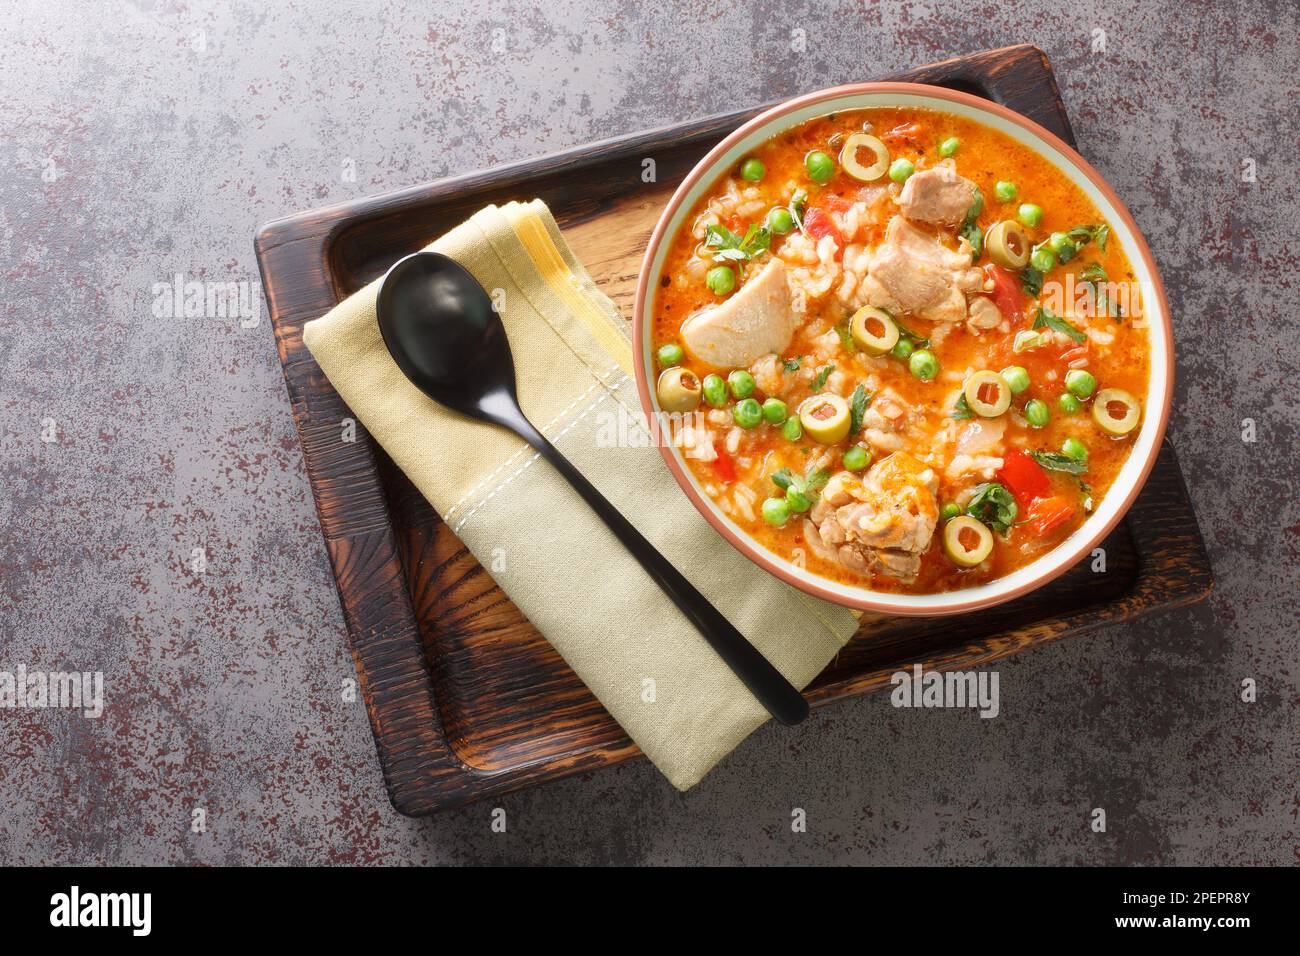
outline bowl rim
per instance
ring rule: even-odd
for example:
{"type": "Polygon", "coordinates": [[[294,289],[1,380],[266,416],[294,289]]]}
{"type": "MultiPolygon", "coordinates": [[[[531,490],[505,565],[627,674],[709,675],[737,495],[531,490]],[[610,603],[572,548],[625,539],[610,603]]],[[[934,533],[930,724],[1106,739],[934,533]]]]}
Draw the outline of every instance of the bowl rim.
{"type": "MultiPolygon", "coordinates": [[[[1054,580],[1092,551],[1119,523],[1145,485],[1162,447],[1175,390],[1173,332],[1164,286],[1143,233],[1113,188],[1074,148],[1048,129],[1000,104],[968,93],[925,84],[885,81],[839,85],[801,95],[763,111],[722,139],[691,169],[661,213],[649,241],[641,264],[634,300],[632,334],[635,381],[643,413],[652,422],[656,413],[644,358],[649,323],[646,311],[653,262],[675,214],[699,179],[714,174],[719,160],[737,143],[788,114],[826,101],[867,94],[891,94],[917,96],[957,104],[993,115],[1014,124],[1059,152],[1100,191],[1134,237],[1131,252],[1136,250],[1151,281],[1144,294],[1155,296],[1164,330],[1165,389],[1152,442],[1146,457],[1119,507],[1108,520],[1067,548],[1070,538],[1033,562],[1043,566],[1033,578],[1006,592],[977,598],[962,598],[969,591],[957,590],[927,595],[937,601],[932,607],[893,603],[890,592],[862,590],[863,596],[847,595],[821,585],[822,577],[811,572],[800,578],[772,560],[766,549],[749,535],[737,535],[719,519],[710,503],[703,499],[665,442],[657,442],[658,449],[678,485],[713,528],[744,556],[779,579],[811,595],[842,606],[901,616],[942,616],[985,608],[1011,601],[1054,580]]],[[[1152,369],[1160,356],[1151,355],[1152,369]]]]}

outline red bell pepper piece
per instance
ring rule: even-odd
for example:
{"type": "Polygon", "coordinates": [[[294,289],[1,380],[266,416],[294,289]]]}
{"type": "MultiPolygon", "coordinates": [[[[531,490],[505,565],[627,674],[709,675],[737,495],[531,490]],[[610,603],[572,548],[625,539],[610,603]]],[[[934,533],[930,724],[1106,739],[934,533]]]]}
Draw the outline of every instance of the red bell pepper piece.
{"type": "Polygon", "coordinates": [[[1046,537],[1060,530],[1072,520],[1076,512],[1075,506],[1065,499],[1058,497],[1050,497],[1034,502],[1028,522],[1024,527],[1036,537],[1046,537]]]}
{"type": "Polygon", "coordinates": [[[1051,494],[1051,483],[1045,471],[1028,453],[1021,449],[1013,449],[1005,455],[1003,468],[998,472],[999,479],[1012,493],[1020,504],[1026,507],[1039,498],[1045,498],[1051,494]]]}
{"type": "Polygon", "coordinates": [[[1023,318],[1026,304],[1028,300],[1016,275],[994,263],[989,263],[984,268],[987,277],[991,279],[994,287],[990,296],[1005,318],[1013,324],[1019,324],[1023,318]]]}

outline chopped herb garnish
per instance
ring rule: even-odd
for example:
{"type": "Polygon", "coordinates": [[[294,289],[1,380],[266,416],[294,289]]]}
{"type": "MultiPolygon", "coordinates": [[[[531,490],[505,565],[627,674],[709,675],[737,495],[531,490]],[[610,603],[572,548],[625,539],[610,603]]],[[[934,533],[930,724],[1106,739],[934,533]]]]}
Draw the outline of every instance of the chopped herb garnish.
{"type": "Polygon", "coordinates": [[[1110,281],[1104,268],[1099,263],[1091,263],[1083,268],[1080,273],[1080,281],[1090,289],[1097,314],[1104,314],[1119,321],[1123,321],[1123,313],[1119,305],[1111,300],[1105,287],[1110,281]]]}
{"type": "Polygon", "coordinates": [[[895,319],[895,323],[901,335],[911,341],[915,348],[920,349],[928,348],[930,345],[930,339],[921,336],[907,328],[895,319]]]}
{"type": "Polygon", "coordinates": [[[743,239],[725,227],[717,224],[707,226],[705,246],[712,251],[712,257],[716,260],[748,261],[770,248],[771,234],[767,227],[754,224],[750,225],[743,239]]]}
{"type": "Polygon", "coordinates": [[[1090,486],[1080,478],[1075,478],[1078,482],[1081,494],[1083,496],[1082,505],[1086,512],[1092,512],[1094,505],[1090,486]]]}
{"type": "Polygon", "coordinates": [[[1077,328],[1067,321],[1044,308],[1040,307],[1037,311],[1032,327],[1034,329],[1040,329],[1046,327],[1066,335],[1075,342],[1081,344],[1087,341],[1087,334],[1077,328]]]}
{"type": "Polygon", "coordinates": [[[960,235],[967,239],[972,248],[972,262],[978,261],[982,254],[983,248],[983,234],[976,223],[976,220],[984,208],[984,201],[982,193],[976,186],[973,190],[973,199],[960,230],[960,235]]]}
{"type": "Polygon", "coordinates": [[[1030,453],[1032,458],[1044,469],[1075,475],[1086,473],[1088,469],[1087,463],[1057,452],[1047,452],[1035,451],[1030,453]]]}
{"type": "Polygon", "coordinates": [[[808,195],[806,191],[802,189],[796,189],[792,196],[788,209],[797,227],[802,234],[807,235],[807,231],[804,223],[803,216],[806,206],[808,195]]]}
{"type": "Polygon", "coordinates": [[[835,326],[834,330],[840,339],[841,345],[846,351],[856,351],[857,347],[852,337],[850,329],[850,319],[846,318],[835,326]]]}
{"type": "Polygon", "coordinates": [[[851,417],[849,435],[856,435],[861,429],[864,415],[867,408],[875,396],[875,392],[868,392],[863,385],[859,384],[855,389],[851,397],[850,408],[851,417]]]}
{"type": "Polygon", "coordinates": [[[813,393],[818,392],[824,387],[830,375],[835,369],[835,364],[830,364],[821,368],[818,372],[812,387],[813,393]]]}
{"type": "Polygon", "coordinates": [[[973,417],[973,413],[970,408],[964,392],[962,392],[955,403],[954,409],[950,417],[954,419],[961,420],[969,419],[973,417]]]}
{"type": "Polygon", "coordinates": [[[795,358],[784,361],[783,368],[786,373],[792,373],[796,371],[800,368],[801,361],[801,357],[795,357],[795,358]]]}
{"type": "Polygon", "coordinates": [[[1103,253],[1109,237],[1109,226],[1105,223],[1086,225],[1079,225],[1068,231],[1066,235],[1079,247],[1091,241],[1095,242],[1103,253]]]}
{"type": "Polygon", "coordinates": [[[966,509],[967,514],[975,518],[1004,536],[1014,522],[1018,509],[1015,499],[1003,485],[994,482],[980,484],[974,490],[974,494],[968,503],[966,509]]]}
{"type": "Polygon", "coordinates": [[[1036,298],[1041,293],[1043,281],[1043,273],[1032,266],[1026,266],[1020,273],[1022,288],[1026,294],[1036,298]]]}
{"type": "Polygon", "coordinates": [[[778,488],[785,492],[793,491],[811,496],[825,486],[831,473],[825,468],[813,470],[802,476],[786,466],[771,475],[771,479],[778,488]]]}

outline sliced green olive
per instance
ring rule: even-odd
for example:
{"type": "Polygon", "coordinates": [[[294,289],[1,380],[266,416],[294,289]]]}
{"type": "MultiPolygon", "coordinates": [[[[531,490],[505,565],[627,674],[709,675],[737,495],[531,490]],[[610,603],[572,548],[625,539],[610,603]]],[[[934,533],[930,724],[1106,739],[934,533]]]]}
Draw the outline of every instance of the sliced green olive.
{"type": "Polygon", "coordinates": [[[855,313],[850,321],[850,334],[854,342],[864,351],[873,356],[880,356],[892,350],[899,340],[900,334],[899,328],[890,315],[882,309],[870,306],[864,306],[855,313]]]}
{"type": "Polygon", "coordinates": [[[698,407],[701,396],[701,384],[696,375],[690,371],[681,367],[672,367],[664,370],[658,378],[656,387],[660,407],[664,412],[677,413],[693,411],[698,407]]]}
{"type": "Polygon", "coordinates": [[[969,568],[978,565],[986,559],[992,551],[994,540],[992,533],[983,523],[968,515],[960,515],[948,521],[943,528],[943,542],[944,550],[948,557],[960,566],[969,568]]]}
{"type": "Polygon", "coordinates": [[[990,227],[985,237],[985,246],[991,258],[1000,266],[1014,270],[1022,269],[1029,261],[1031,253],[1031,244],[1023,227],[1011,220],[1004,220],[990,227]]]}
{"type": "Polygon", "coordinates": [[[880,139],[868,133],[853,133],[847,138],[840,153],[839,161],[841,166],[848,175],[861,182],[872,182],[884,175],[889,167],[890,159],[888,149],[880,139]],[[859,149],[867,149],[873,156],[873,161],[865,165],[858,160],[859,149]]]}
{"type": "Polygon", "coordinates": [[[1138,424],[1141,416],[1141,409],[1138,400],[1129,392],[1115,388],[1107,388],[1097,392],[1092,404],[1092,416],[1096,424],[1105,432],[1113,436],[1124,436],[1133,431],[1138,424]]]}
{"type": "Polygon", "coordinates": [[[983,417],[991,418],[1004,414],[1011,404],[1012,390],[1011,386],[1001,374],[988,370],[974,372],[966,381],[963,388],[963,393],[970,409],[983,417]]]}
{"type": "Polygon", "coordinates": [[[803,402],[799,410],[799,418],[805,432],[816,441],[825,444],[834,444],[840,442],[847,436],[850,425],[850,414],[848,406],[844,399],[834,394],[819,394],[811,397],[803,402]]]}

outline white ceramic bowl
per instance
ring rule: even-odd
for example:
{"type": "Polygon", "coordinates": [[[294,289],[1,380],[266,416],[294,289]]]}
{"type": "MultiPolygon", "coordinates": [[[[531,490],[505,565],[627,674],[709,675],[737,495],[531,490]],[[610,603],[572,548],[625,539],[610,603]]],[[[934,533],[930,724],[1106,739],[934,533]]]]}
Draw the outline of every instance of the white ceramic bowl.
{"type": "Polygon", "coordinates": [[[665,210],[651,238],[641,270],[634,308],[634,341],[637,383],[643,409],[649,417],[658,411],[654,395],[655,361],[649,333],[664,262],[671,240],[699,199],[724,175],[757,146],[808,119],[844,110],[877,107],[918,107],[955,114],[991,126],[1043,155],[1088,196],[1112,228],[1112,240],[1121,243],[1140,284],[1150,340],[1150,382],[1143,406],[1143,420],[1129,456],[1100,506],[1073,534],[1044,556],[1004,577],[971,588],[929,595],[896,594],[834,581],[801,568],[757,543],[704,493],[674,446],[662,442],[660,448],[674,477],[696,507],[724,537],[758,565],[807,592],[842,605],[890,614],[942,615],[982,608],[1010,600],[1046,583],[1085,557],[1115,526],[1137,496],[1156,459],[1166,427],[1173,390],[1173,344],[1166,299],[1151,253],[1130,214],[1104,180],[1077,152],[1049,131],[1004,107],[967,94],[924,85],[900,83],[869,83],[832,88],[800,97],[765,112],[739,128],[710,151],[683,181],[665,210]]]}

